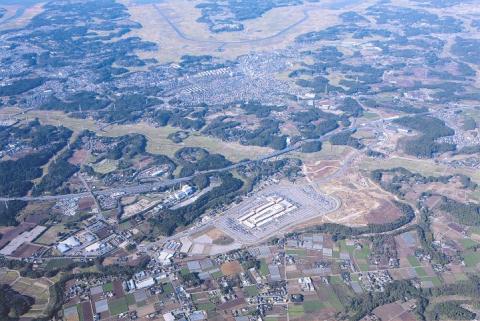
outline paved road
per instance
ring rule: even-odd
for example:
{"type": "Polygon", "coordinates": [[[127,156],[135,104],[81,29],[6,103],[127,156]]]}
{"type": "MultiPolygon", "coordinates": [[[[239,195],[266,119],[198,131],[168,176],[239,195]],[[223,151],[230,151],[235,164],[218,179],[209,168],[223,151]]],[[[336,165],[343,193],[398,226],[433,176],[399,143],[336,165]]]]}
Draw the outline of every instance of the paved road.
{"type": "Polygon", "coordinates": [[[200,175],[231,171],[232,170],[243,166],[268,160],[299,149],[304,142],[321,141],[325,141],[340,131],[336,130],[318,139],[307,139],[299,142],[292,146],[289,146],[284,149],[265,155],[253,160],[249,160],[233,164],[223,168],[204,171],[199,172],[191,176],[157,182],[145,183],[129,186],[110,188],[98,191],[85,192],[59,195],[40,196],[36,197],[32,196],[16,197],[0,197],[0,201],[3,202],[15,200],[30,201],[46,201],[61,200],[91,196],[92,192],[95,196],[102,195],[109,195],[115,193],[121,193],[125,195],[140,194],[154,191],[161,188],[173,186],[182,183],[190,181],[195,177],[200,175]]]}
{"type": "MultiPolygon", "coordinates": [[[[239,167],[260,162],[286,154],[299,149],[305,143],[318,141],[322,142],[326,141],[333,135],[342,132],[341,129],[337,129],[317,139],[305,139],[298,142],[297,143],[282,150],[276,151],[253,160],[249,160],[242,162],[233,164],[223,168],[199,172],[194,175],[182,178],[178,178],[159,182],[153,182],[114,188],[110,188],[98,191],[92,191],[94,195],[109,195],[113,193],[122,193],[125,195],[140,194],[154,191],[163,188],[172,186],[192,180],[194,177],[202,175],[230,171],[239,167]]],[[[32,197],[33,196],[15,197],[0,197],[0,202],[16,200],[31,201],[47,201],[62,200],[90,196],[92,195],[88,192],[70,194],[32,197]]],[[[364,126],[387,122],[397,119],[402,116],[395,116],[387,118],[369,121],[363,124],[364,126]]],[[[343,130],[344,131],[356,131],[356,122],[353,122],[350,128],[343,130]]],[[[429,115],[437,111],[428,111],[417,115],[429,115]]],[[[450,110],[464,109],[464,107],[450,108],[450,110]]],[[[348,161],[342,168],[344,169],[350,165],[348,161]]]]}
{"type": "Polygon", "coordinates": [[[267,40],[271,40],[280,36],[286,33],[297,26],[303,23],[309,19],[309,15],[308,11],[314,9],[304,9],[303,12],[304,16],[299,20],[291,24],[285,28],[274,34],[270,36],[259,38],[245,40],[231,41],[209,40],[203,39],[199,39],[188,35],[178,28],[176,24],[172,22],[169,18],[157,5],[153,5],[156,10],[159,14],[169,25],[174,31],[181,39],[193,42],[207,44],[223,45],[234,44],[244,44],[255,43],[267,40]]]}

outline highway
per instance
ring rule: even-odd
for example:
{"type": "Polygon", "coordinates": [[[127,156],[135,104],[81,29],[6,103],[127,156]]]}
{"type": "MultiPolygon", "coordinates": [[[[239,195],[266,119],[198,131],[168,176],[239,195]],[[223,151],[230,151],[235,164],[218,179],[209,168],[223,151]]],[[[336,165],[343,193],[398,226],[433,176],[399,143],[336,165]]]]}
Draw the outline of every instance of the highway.
{"type": "MultiPolygon", "coordinates": [[[[203,171],[198,172],[191,176],[173,179],[157,182],[144,183],[135,185],[112,188],[105,189],[97,191],[89,191],[77,193],[58,195],[33,196],[13,197],[0,197],[0,202],[4,202],[16,200],[27,201],[53,201],[87,197],[93,195],[97,196],[102,195],[110,195],[116,193],[121,193],[124,195],[140,194],[155,191],[159,189],[172,186],[192,180],[195,177],[206,174],[211,174],[230,171],[243,166],[260,162],[286,154],[299,149],[303,143],[310,142],[319,141],[323,142],[329,139],[333,135],[339,132],[338,129],[317,139],[307,139],[299,141],[294,146],[289,146],[284,149],[276,151],[253,160],[248,160],[230,165],[222,168],[203,171]]],[[[355,130],[353,129],[348,129],[348,131],[355,130]]]]}
{"type": "MultiPolygon", "coordinates": [[[[29,201],[53,201],[87,197],[92,195],[109,195],[115,193],[121,193],[124,195],[129,195],[140,194],[155,191],[159,189],[172,186],[192,180],[195,177],[206,174],[211,174],[229,171],[244,166],[260,162],[286,154],[299,149],[304,143],[320,141],[321,142],[327,141],[331,136],[344,131],[355,131],[357,127],[355,118],[349,128],[339,128],[319,138],[313,139],[306,139],[298,141],[297,143],[284,149],[267,154],[253,160],[248,160],[230,165],[226,167],[222,168],[198,172],[191,176],[167,180],[156,182],[142,183],[134,185],[113,188],[109,188],[97,191],[86,192],[58,195],[33,196],[13,197],[0,197],[0,202],[4,202],[16,200],[29,201]]],[[[379,123],[391,122],[401,116],[393,116],[388,118],[382,119],[372,120],[363,124],[364,126],[379,123]]],[[[428,115],[437,111],[426,111],[415,115],[428,115]]],[[[451,108],[451,110],[464,109],[464,107],[451,108]]],[[[349,162],[347,161],[344,167],[349,167],[349,162]]]]}

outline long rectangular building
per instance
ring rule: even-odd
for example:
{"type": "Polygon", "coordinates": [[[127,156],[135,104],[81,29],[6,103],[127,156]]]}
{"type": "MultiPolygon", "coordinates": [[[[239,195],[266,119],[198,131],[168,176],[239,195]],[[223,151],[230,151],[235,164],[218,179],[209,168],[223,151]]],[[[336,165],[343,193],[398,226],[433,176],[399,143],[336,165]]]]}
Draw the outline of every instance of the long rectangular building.
{"type": "Polygon", "coordinates": [[[297,207],[284,198],[279,196],[270,196],[266,198],[268,202],[252,210],[238,219],[241,223],[250,228],[260,227],[268,223],[277,218],[282,216],[295,209],[297,207]]]}

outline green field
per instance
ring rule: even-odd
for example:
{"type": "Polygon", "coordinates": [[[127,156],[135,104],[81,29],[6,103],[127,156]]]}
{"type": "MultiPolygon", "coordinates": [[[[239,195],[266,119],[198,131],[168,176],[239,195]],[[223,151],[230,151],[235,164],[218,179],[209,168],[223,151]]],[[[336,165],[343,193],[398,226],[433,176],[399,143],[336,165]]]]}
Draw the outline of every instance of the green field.
{"type": "Polygon", "coordinates": [[[427,277],[428,275],[425,270],[421,267],[416,267],[415,270],[419,278],[420,277],[427,277]]]}
{"type": "Polygon", "coordinates": [[[93,164],[92,169],[93,167],[94,171],[100,174],[107,174],[116,170],[119,162],[116,160],[105,159],[100,162],[96,164],[93,164]]]}
{"type": "MultiPolygon", "coordinates": [[[[341,311],[343,308],[343,306],[340,301],[338,297],[333,290],[332,290],[328,292],[329,299],[328,300],[328,305],[338,311],[341,311]]],[[[342,289],[344,288],[341,285],[340,287],[336,287],[342,289]]]]}
{"type": "Polygon", "coordinates": [[[360,163],[359,167],[368,171],[371,171],[377,169],[389,169],[399,167],[403,167],[412,172],[421,174],[425,176],[442,176],[446,171],[450,174],[463,174],[469,176],[475,183],[480,183],[480,171],[467,168],[449,168],[445,165],[433,163],[435,161],[428,159],[416,159],[393,157],[394,158],[381,159],[383,160],[366,158],[360,163]]]}
{"type": "Polygon", "coordinates": [[[333,284],[343,284],[343,281],[341,277],[337,275],[334,275],[330,276],[330,283],[333,284]]]}
{"type": "Polygon", "coordinates": [[[434,286],[439,287],[437,286],[441,286],[442,282],[441,279],[435,276],[436,277],[424,277],[420,279],[423,281],[430,281],[432,282],[434,286]]]}
{"type": "Polygon", "coordinates": [[[370,250],[368,246],[363,246],[361,250],[354,250],[354,252],[353,252],[356,259],[360,259],[367,260],[370,254],[370,250]]]}
{"type": "Polygon", "coordinates": [[[46,269],[51,270],[64,268],[68,266],[73,263],[73,260],[71,259],[65,258],[59,258],[61,259],[57,259],[49,260],[47,264],[46,265],[46,269]]]}
{"type": "Polygon", "coordinates": [[[248,158],[255,158],[272,152],[272,148],[253,146],[244,146],[237,142],[226,142],[216,138],[196,133],[192,133],[182,144],[174,144],[168,137],[169,134],[176,132],[178,128],[169,126],[159,127],[146,123],[129,124],[121,125],[117,124],[105,127],[101,132],[99,129],[101,125],[92,120],[86,119],[78,119],[70,117],[63,112],[42,110],[41,112],[35,111],[30,111],[28,116],[37,117],[42,124],[56,125],[60,123],[64,126],[78,133],[85,129],[93,131],[99,136],[118,137],[135,133],[143,135],[147,138],[147,151],[154,154],[162,154],[173,158],[176,151],[183,147],[201,147],[206,149],[212,153],[219,153],[223,155],[228,159],[235,162],[248,158]]]}
{"type": "Polygon", "coordinates": [[[166,284],[162,284],[162,286],[164,293],[168,295],[174,292],[174,289],[171,283],[164,283],[166,284]]]}
{"type": "Polygon", "coordinates": [[[77,304],[77,310],[79,318],[79,321],[84,321],[85,317],[84,319],[84,315],[82,307],[80,304],[77,304]]]}
{"type": "Polygon", "coordinates": [[[57,241],[59,232],[60,233],[64,233],[68,232],[68,229],[62,224],[59,224],[52,226],[49,228],[43,233],[42,233],[40,237],[35,240],[35,243],[46,245],[51,245],[55,243],[57,241]]]}
{"type": "Polygon", "coordinates": [[[134,295],[131,293],[130,293],[126,295],[127,303],[130,306],[135,304],[136,303],[134,295]]]}
{"type": "Polygon", "coordinates": [[[180,274],[183,276],[186,276],[190,274],[190,270],[186,267],[184,267],[180,270],[180,274]]]}
{"type": "Polygon", "coordinates": [[[113,284],[110,282],[103,285],[103,291],[106,292],[112,292],[113,290],[113,284]]]}
{"type": "Polygon", "coordinates": [[[466,274],[462,273],[455,273],[455,279],[458,281],[464,281],[468,280],[468,278],[466,274]]]}
{"type": "Polygon", "coordinates": [[[210,311],[214,311],[215,309],[215,305],[211,302],[207,302],[205,303],[200,303],[196,304],[198,310],[204,310],[208,312],[210,311]]]}
{"type": "Polygon", "coordinates": [[[318,300],[315,300],[311,301],[305,301],[303,304],[303,306],[305,313],[310,313],[317,312],[325,307],[323,303],[318,300]]]}
{"type": "Polygon", "coordinates": [[[116,299],[108,302],[108,305],[110,313],[113,317],[113,315],[117,315],[125,312],[128,311],[128,307],[127,298],[125,297],[121,297],[123,298],[116,299]]]}
{"type": "Polygon", "coordinates": [[[294,318],[298,318],[302,317],[305,313],[304,308],[302,305],[289,305],[288,311],[289,315],[289,317],[294,318]]]}
{"type": "Polygon", "coordinates": [[[480,262],[480,252],[476,252],[472,251],[469,250],[464,253],[464,257],[465,265],[468,267],[476,267],[480,262]]]}
{"type": "Polygon", "coordinates": [[[265,259],[262,259],[261,262],[260,266],[259,271],[262,276],[267,276],[269,274],[268,265],[266,263],[265,259]]]}
{"type": "Polygon", "coordinates": [[[212,273],[211,272],[211,276],[215,279],[221,278],[223,275],[221,271],[216,271],[212,273]]]}
{"type": "Polygon", "coordinates": [[[287,248],[286,253],[290,255],[302,256],[306,256],[306,250],[304,249],[288,249],[287,248]]]}
{"type": "Polygon", "coordinates": [[[369,120],[375,120],[380,118],[380,117],[377,113],[369,112],[364,112],[362,117],[360,118],[359,119],[360,122],[362,119],[369,120]]]}
{"type": "Polygon", "coordinates": [[[415,256],[408,256],[407,259],[410,264],[412,267],[416,267],[420,266],[420,262],[418,260],[415,256]]]}
{"type": "Polygon", "coordinates": [[[467,249],[475,246],[479,244],[475,241],[471,239],[462,239],[459,241],[465,249],[467,249]]]}
{"type": "Polygon", "coordinates": [[[340,252],[348,252],[352,256],[355,249],[355,247],[353,245],[349,246],[346,245],[346,240],[341,240],[336,243],[336,244],[339,248],[340,252]]]}
{"type": "Polygon", "coordinates": [[[244,288],[245,291],[248,296],[251,296],[249,297],[255,296],[259,294],[259,292],[256,286],[254,285],[250,286],[248,286],[244,288]]]}

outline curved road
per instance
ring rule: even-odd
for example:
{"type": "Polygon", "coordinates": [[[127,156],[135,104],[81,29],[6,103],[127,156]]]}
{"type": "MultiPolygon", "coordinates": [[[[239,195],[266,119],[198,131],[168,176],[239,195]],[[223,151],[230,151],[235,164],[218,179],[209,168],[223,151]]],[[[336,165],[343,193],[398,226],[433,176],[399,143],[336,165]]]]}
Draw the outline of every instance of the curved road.
{"type": "MultiPolygon", "coordinates": [[[[253,160],[249,160],[233,164],[223,168],[210,170],[199,172],[191,176],[158,182],[145,183],[129,186],[115,188],[111,188],[98,191],[91,191],[95,196],[102,195],[108,195],[114,193],[122,193],[125,195],[140,194],[154,191],[164,187],[174,186],[174,185],[192,180],[195,177],[204,174],[209,174],[228,171],[247,165],[260,162],[297,150],[305,143],[318,141],[323,142],[327,140],[333,135],[343,131],[352,131],[356,130],[356,125],[354,121],[349,128],[343,130],[339,128],[317,139],[305,139],[298,142],[294,145],[286,148],[282,150],[276,151],[253,160]]],[[[16,200],[31,201],[46,201],[67,199],[91,196],[92,194],[88,192],[67,194],[63,195],[40,196],[36,197],[32,196],[16,197],[0,197],[0,202],[4,202],[16,200]]],[[[389,118],[374,120],[364,123],[364,125],[391,121],[401,116],[394,116],[389,118]]],[[[426,115],[436,112],[434,111],[427,111],[416,115],[426,115]]],[[[347,160],[344,167],[348,167],[351,163],[351,160],[347,160]]],[[[461,109],[462,107],[450,109],[452,110],[461,109]]]]}
{"type": "Polygon", "coordinates": [[[157,5],[153,5],[156,10],[159,14],[169,25],[173,29],[177,36],[184,40],[200,43],[209,44],[221,45],[236,44],[243,44],[254,43],[263,41],[267,40],[271,40],[282,35],[286,33],[297,26],[308,20],[309,16],[308,11],[313,9],[304,9],[303,12],[304,16],[299,20],[290,25],[274,34],[273,35],[262,38],[234,41],[207,40],[203,39],[197,39],[186,34],[177,27],[169,18],[157,5]]]}
{"type": "MultiPolygon", "coordinates": [[[[16,200],[29,201],[48,201],[70,199],[91,196],[93,192],[94,196],[107,195],[114,193],[121,193],[125,195],[140,194],[154,191],[160,188],[167,187],[190,181],[197,176],[228,171],[247,165],[267,160],[299,149],[303,143],[317,141],[325,141],[340,131],[338,129],[317,139],[307,139],[297,142],[294,146],[290,146],[282,150],[276,151],[253,160],[249,160],[233,164],[223,168],[203,171],[197,173],[191,176],[150,183],[146,183],[135,185],[122,187],[112,188],[96,191],[68,194],[60,195],[38,196],[8,197],[0,197],[0,202],[4,202],[16,200]]],[[[348,129],[350,132],[352,129],[348,129]]]]}

